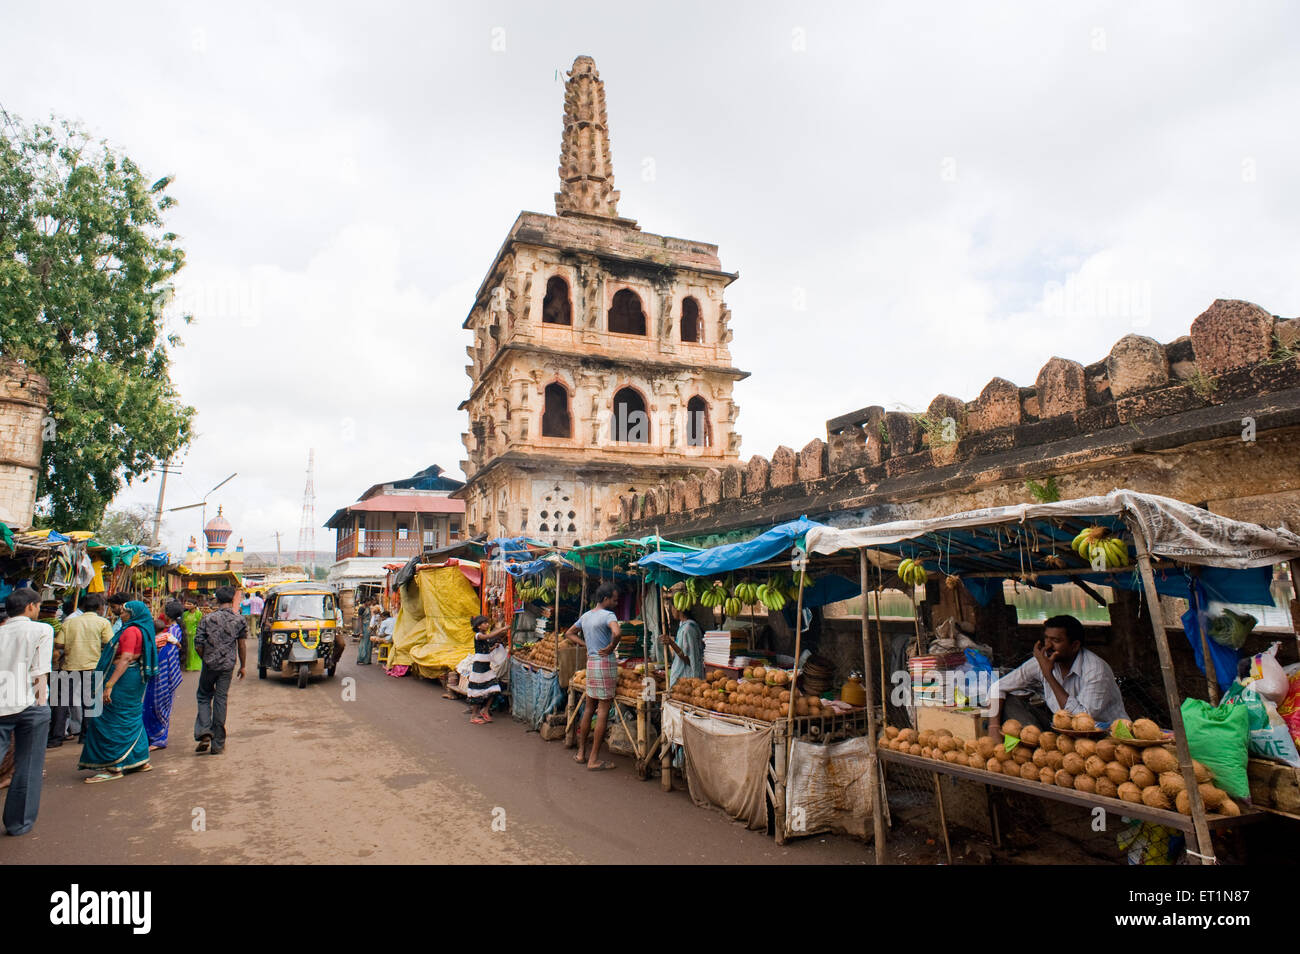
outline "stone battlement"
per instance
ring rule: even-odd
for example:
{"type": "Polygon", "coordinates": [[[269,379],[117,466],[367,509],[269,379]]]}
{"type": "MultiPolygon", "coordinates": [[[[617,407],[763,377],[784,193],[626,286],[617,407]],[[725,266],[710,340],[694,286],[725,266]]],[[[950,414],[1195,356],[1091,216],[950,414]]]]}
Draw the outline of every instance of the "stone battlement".
{"type": "Polygon", "coordinates": [[[1300,419],[1300,319],[1279,319],[1250,302],[1220,299],[1194,320],[1189,334],[1166,344],[1133,333],[1117,341],[1105,358],[1088,365],[1055,356],[1045,364],[1031,387],[994,377],[972,402],[940,393],[920,415],[869,406],[827,421],[827,440],[813,439],[799,451],[780,446],[769,460],[756,455],[747,462],[619,498],[619,532],[640,533],[657,527],[666,534],[703,535],[770,524],[804,515],[825,520],[838,513],[876,522],[1028,500],[1024,480],[1057,476],[1063,499],[1104,492],[1121,485],[1202,503],[1256,493],[1271,497],[1268,506],[1238,512],[1246,519],[1287,518],[1300,527],[1300,479],[1294,474],[1300,419]],[[1204,464],[1177,455],[1205,442],[1219,442],[1217,475],[1204,473],[1204,464]],[[1240,457],[1243,447],[1256,451],[1253,459],[1240,457]]]}

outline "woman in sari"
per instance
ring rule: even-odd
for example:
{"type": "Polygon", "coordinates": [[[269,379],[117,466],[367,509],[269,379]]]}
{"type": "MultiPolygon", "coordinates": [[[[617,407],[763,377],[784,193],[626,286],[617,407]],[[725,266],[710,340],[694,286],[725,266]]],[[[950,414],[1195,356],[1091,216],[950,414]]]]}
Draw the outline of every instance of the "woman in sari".
{"type": "Polygon", "coordinates": [[[119,779],[125,771],[150,771],[148,735],[144,726],[143,707],[146,684],[158,676],[158,658],[154,622],[147,606],[134,599],[125,605],[126,619],[122,628],[104,648],[95,671],[103,678],[102,713],[90,721],[78,768],[95,770],[96,774],[84,781],[94,783],[119,779]]]}
{"type": "Polygon", "coordinates": [[[183,604],[173,599],[165,605],[165,627],[159,628],[155,642],[158,652],[158,671],[156,677],[148,681],[144,692],[143,715],[150,751],[167,747],[171,712],[175,693],[182,683],[183,674],[179,647],[183,639],[183,631],[179,622],[184,610],[183,604]]]}

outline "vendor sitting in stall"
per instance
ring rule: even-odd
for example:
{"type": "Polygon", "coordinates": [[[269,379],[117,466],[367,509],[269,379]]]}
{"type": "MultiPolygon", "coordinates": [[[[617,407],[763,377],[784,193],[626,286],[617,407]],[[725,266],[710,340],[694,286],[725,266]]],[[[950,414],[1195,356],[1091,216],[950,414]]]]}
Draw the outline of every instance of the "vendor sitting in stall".
{"type": "Polygon", "coordinates": [[[989,692],[989,735],[1000,736],[1001,719],[1010,718],[1045,729],[1051,729],[1051,716],[1060,709],[1075,713],[1088,712],[1099,723],[1108,723],[1120,718],[1128,718],[1112,669],[1103,659],[1083,646],[1083,625],[1071,615],[1059,615],[1045,620],[1043,638],[1035,643],[1032,658],[994,683],[989,692]],[[1014,689],[1033,688],[1040,691],[1046,704],[1046,712],[1040,711],[1010,694],[1014,689]]]}
{"type": "Polygon", "coordinates": [[[681,678],[690,678],[703,679],[705,672],[703,661],[703,636],[700,626],[691,616],[689,610],[673,606],[671,615],[678,626],[675,640],[666,633],[661,635],[660,640],[671,653],[672,658],[668,679],[669,690],[681,678]]]}

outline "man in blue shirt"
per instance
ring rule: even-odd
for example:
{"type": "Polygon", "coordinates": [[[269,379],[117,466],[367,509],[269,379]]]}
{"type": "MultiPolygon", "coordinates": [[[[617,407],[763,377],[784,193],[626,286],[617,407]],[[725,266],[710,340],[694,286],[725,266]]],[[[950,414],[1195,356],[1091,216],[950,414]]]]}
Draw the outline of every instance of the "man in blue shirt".
{"type": "Polygon", "coordinates": [[[585,642],[587,653],[586,703],[578,727],[578,751],[574,761],[586,764],[591,772],[616,768],[614,763],[600,760],[598,754],[606,733],[610,705],[616,693],[618,669],[614,653],[620,639],[620,629],[614,610],[619,598],[618,589],[611,583],[602,583],[595,593],[597,606],[583,615],[565,634],[567,640],[580,645],[585,642]],[[587,733],[594,715],[596,721],[591,748],[587,749],[587,733]]]}

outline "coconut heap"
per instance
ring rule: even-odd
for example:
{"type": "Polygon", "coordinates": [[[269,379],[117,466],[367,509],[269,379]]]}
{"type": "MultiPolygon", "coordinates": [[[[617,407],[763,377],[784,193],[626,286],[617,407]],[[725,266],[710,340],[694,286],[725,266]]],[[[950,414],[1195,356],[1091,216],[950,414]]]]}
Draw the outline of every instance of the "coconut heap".
{"type": "MultiPolygon", "coordinates": [[[[1054,732],[1008,719],[1000,725],[1003,743],[990,736],[965,741],[945,729],[922,731],[887,726],[877,742],[883,748],[1082,792],[1191,815],[1191,803],[1173,745],[1162,741],[1170,737],[1152,719],[1118,720],[1111,728],[1111,736],[1098,738],[1076,737],[1065,732],[1096,732],[1095,720],[1087,713],[1072,714],[1060,709],[1053,718],[1054,732]]],[[[1227,816],[1240,816],[1240,808],[1223,790],[1215,786],[1211,771],[1201,763],[1193,759],[1194,778],[1207,812],[1227,816]]]]}
{"type": "Polygon", "coordinates": [[[793,698],[795,717],[833,718],[834,714],[830,707],[823,708],[821,699],[817,696],[792,692],[792,675],[780,668],[756,666],[745,668],[739,681],[723,670],[714,670],[706,674],[706,679],[685,678],[675,682],[671,694],[673,699],[684,704],[725,714],[771,722],[789,716],[793,698]]]}

